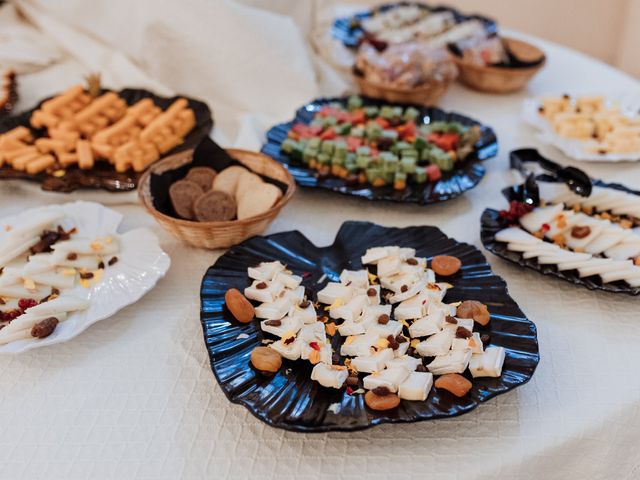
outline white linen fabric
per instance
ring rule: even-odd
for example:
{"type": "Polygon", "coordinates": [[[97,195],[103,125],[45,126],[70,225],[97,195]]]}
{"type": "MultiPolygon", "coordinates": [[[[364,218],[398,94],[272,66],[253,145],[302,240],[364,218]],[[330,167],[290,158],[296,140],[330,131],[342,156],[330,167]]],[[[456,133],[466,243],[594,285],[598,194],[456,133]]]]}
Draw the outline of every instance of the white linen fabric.
{"type": "MultiPolygon", "coordinates": [[[[632,479],[640,477],[640,374],[640,327],[637,298],[590,291],[516,267],[487,253],[494,270],[505,278],[512,296],[538,328],[542,360],[531,382],[458,418],[406,425],[385,425],[363,432],[302,435],[269,428],[240,406],[229,403],[211,373],[199,320],[199,288],[202,275],[222,252],[186,248],[157,225],[137,204],[123,204],[112,207],[124,214],[123,230],[141,226],[154,229],[173,262],[167,276],[143,299],[64,344],[0,359],[0,479],[232,478],[285,479],[351,478],[446,479],[632,479]]],[[[23,109],[70,84],[93,69],[100,69],[110,86],[141,85],[203,98],[212,106],[216,120],[215,137],[228,145],[259,146],[267,125],[291,118],[294,109],[315,96],[339,94],[349,83],[317,55],[318,44],[308,45],[329,2],[276,1],[267,12],[266,0],[137,1],[24,0],[16,3],[32,24],[69,54],[52,67],[20,78],[23,109]]],[[[320,246],[330,244],[343,220],[358,219],[396,226],[432,224],[460,240],[479,246],[479,219],[483,208],[505,206],[499,190],[519,179],[507,170],[510,149],[537,145],[533,130],[519,119],[523,98],[543,92],[639,90],[639,83],[604,64],[548,42],[532,39],[548,53],[548,65],[523,92],[504,96],[481,94],[455,84],[440,103],[445,108],[462,112],[493,126],[500,140],[500,155],[486,163],[489,172],[478,187],[457,200],[429,207],[368,202],[302,188],[269,228],[269,232],[298,229],[320,246]]],[[[0,217],[38,205],[82,197],[40,194],[17,183],[0,185],[0,217]]],[[[565,164],[577,165],[595,176],[640,188],[640,170],[636,164],[579,164],[546,147],[542,151],[565,164]]]]}

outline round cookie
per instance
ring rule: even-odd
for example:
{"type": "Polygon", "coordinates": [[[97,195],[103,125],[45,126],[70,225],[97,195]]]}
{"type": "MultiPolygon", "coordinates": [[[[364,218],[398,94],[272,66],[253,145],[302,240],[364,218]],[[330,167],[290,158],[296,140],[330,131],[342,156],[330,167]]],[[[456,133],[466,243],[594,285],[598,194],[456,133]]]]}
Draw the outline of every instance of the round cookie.
{"type": "Polygon", "coordinates": [[[190,220],[194,220],[194,203],[197,198],[203,195],[203,190],[197,183],[186,180],[179,180],[172,184],[169,189],[169,194],[171,202],[177,215],[184,219],[190,220]]]}
{"type": "Polygon", "coordinates": [[[194,207],[194,212],[195,218],[199,221],[225,221],[232,220],[236,215],[237,206],[234,198],[225,192],[215,191],[209,191],[200,196],[195,202],[194,207]]]}
{"type": "Polygon", "coordinates": [[[247,193],[252,191],[257,188],[264,183],[262,179],[256,174],[252,172],[246,171],[239,176],[235,193],[235,198],[237,202],[240,202],[241,198],[247,193]]]}
{"type": "Polygon", "coordinates": [[[211,190],[213,185],[214,180],[216,176],[216,171],[211,168],[207,167],[193,167],[188,172],[184,179],[196,183],[201,186],[202,190],[205,192],[211,190]]]}

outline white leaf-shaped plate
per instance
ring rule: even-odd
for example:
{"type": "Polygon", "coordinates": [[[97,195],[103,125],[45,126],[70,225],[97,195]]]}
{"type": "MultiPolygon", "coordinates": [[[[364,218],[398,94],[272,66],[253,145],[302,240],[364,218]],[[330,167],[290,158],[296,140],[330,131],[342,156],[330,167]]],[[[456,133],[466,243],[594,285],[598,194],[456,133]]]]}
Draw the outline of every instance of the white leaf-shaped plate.
{"type": "MultiPolygon", "coordinates": [[[[0,346],[0,354],[15,354],[24,352],[33,348],[64,342],[76,336],[95,323],[110,317],[126,306],[135,303],[146,293],[151,290],[166,273],[170,265],[170,257],[160,248],[157,236],[146,228],[137,228],[117,235],[120,245],[117,264],[105,268],[102,280],[88,289],[78,285],[73,290],[65,291],[76,297],[90,299],[90,307],[86,310],[73,313],[64,321],[60,323],[51,335],[44,339],[28,339],[13,342],[0,346]]],[[[65,204],[34,208],[0,220],[0,243],[6,234],[3,226],[8,225],[18,225],[21,217],[27,217],[35,212],[50,209],[61,209],[66,215],[59,224],[66,228],[75,226],[83,237],[94,237],[115,235],[123,216],[115,211],[96,203],[88,202],[74,202],[65,204]]]]}
{"type": "MultiPolygon", "coordinates": [[[[586,161],[612,162],[629,161],[640,161],[640,151],[629,153],[617,153],[599,154],[588,150],[591,145],[595,145],[595,141],[570,139],[561,136],[556,133],[549,122],[539,114],[538,109],[543,99],[560,95],[554,94],[546,94],[524,100],[522,113],[524,121],[539,130],[537,137],[541,142],[556,147],[566,155],[577,160],[586,161]]],[[[610,94],[605,96],[607,105],[617,104],[623,112],[629,115],[637,115],[640,111],[640,95],[628,93],[610,94]]]]}

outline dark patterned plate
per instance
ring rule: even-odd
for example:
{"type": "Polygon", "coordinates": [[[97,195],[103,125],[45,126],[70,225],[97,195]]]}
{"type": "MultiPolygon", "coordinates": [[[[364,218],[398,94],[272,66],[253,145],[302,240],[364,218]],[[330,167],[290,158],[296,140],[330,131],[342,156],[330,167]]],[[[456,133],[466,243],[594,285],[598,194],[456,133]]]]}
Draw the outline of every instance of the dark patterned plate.
{"type": "MultiPolygon", "coordinates": [[[[435,227],[388,228],[366,222],[347,222],[342,225],[332,246],[317,247],[298,231],[279,233],[263,237],[254,237],[229,250],[204,275],[201,288],[201,322],[213,372],[222,389],[230,401],[244,405],[253,415],[272,426],[299,432],[343,431],[358,430],[385,423],[402,423],[455,416],[471,411],[482,402],[527,382],[532,376],[539,361],[536,327],[522,312],[508,294],[504,280],[493,274],[483,254],[475,247],[450,239],[435,227]],[[462,260],[463,269],[449,280],[454,285],[445,298],[449,302],[468,299],[478,300],[488,305],[492,320],[481,332],[490,334],[490,345],[503,346],[507,353],[501,378],[474,378],[472,391],[462,400],[446,392],[432,389],[426,402],[402,401],[397,409],[386,412],[373,412],[365,407],[363,394],[348,395],[345,391],[325,388],[310,380],[311,365],[307,361],[285,362],[276,376],[266,377],[254,370],[249,363],[250,353],[267,335],[261,331],[258,321],[242,324],[234,320],[224,306],[224,294],[230,288],[244,289],[248,284],[247,268],[263,261],[281,260],[295,273],[304,276],[303,285],[314,293],[330,280],[336,281],[344,268],[361,268],[360,257],[368,247],[395,245],[416,248],[418,256],[431,257],[437,254],[455,255],[462,260]],[[329,406],[338,403],[338,414],[329,410],[329,406]]],[[[333,338],[334,349],[343,341],[337,333],[333,338]]]]}
{"type": "MultiPolygon", "coordinates": [[[[518,265],[535,270],[545,275],[556,277],[587,288],[593,290],[601,290],[614,293],[623,293],[633,295],[640,295],[640,287],[631,287],[623,281],[604,283],[596,276],[581,278],[575,270],[567,271],[558,271],[555,266],[546,264],[540,265],[535,258],[529,259],[524,259],[521,253],[508,250],[506,243],[496,241],[495,237],[498,232],[506,227],[499,216],[499,211],[494,209],[486,209],[481,216],[481,241],[487,250],[500,257],[518,265]]],[[[592,180],[592,185],[624,191],[640,196],[640,191],[633,190],[620,184],[604,182],[600,180],[592,180]]],[[[514,199],[516,188],[507,188],[502,191],[508,201],[514,199]]],[[[536,178],[548,181],[558,181],[553,177],[546,175],[540,175],[536,178]]]]}
{"type": "MultiPolygon", "coordinates": [[[[496,135],[492,129],[471,118],[452,112],[447,112],[435,107],[426,107],[418,105],[396,104],[405,107],[411,106],[419,110],[424,125],[436,121],[455,121],[467,126],[480,125],[481,137],[475,146],[475,150],[464,161],[456,163],[456,168],[450,172],[443,172],[442,178],[435,183],[429,182],[424,185],[417,185],[409,183],[403,191],[395,190],[392,185],[374,187],[368,184],[362,185],[351,185],[344,179],[331,176],[318,178],[316,171],[292,159],[281,151],[281,145],[294,123],[301,122],[307,124],[311,122],[315,114],[323,105],[333,102],[339,102],[346,105],[347,97],[317,99],[297,110],[294,120],[273,127],[266,133],[267,142],[262,148],[262,152],[286,165],[298,184],[307,187],[318,188],[371,200],[380,200],[407,203],[428,204],[441,202],[454,198],[475,187],[485,174],[485,169],[479,162],[493,157],[497,154],[498,146],[496,135]]],[[[390,103],[385,101],[362,96],[365,105],[381,105],[390,103]]]]}
{"type": "Polygon", "coordinates": [[[466,15],[451,7],[441,5],[435,6],[431,6],[418,2],[398,2],[381,5],[371,10],[361,12],[348,17],[341,17],[336,19],[332,27],[332,33],[333,37],[343,42],[344,45],[350,48],[355,48],[360,44],[365,34],[364,30],[361,27],[361,21],[372,16],[375,12],[384,12],[399,6],[416,5],[432,12],[439,12],[448,11],[452,12],[457,23],[462,23],[463,21],[475,19],[483,23],[488,33],[493,33],[497,32],[497,26],[494,20],[480,15],[466,15]]]}
{"type": "MultiPolygon", "coordinates": [[[[139,178],[143,172],[133,172],[117,173],[111,165],[105,162],[98,162],[94,168],[87,170],[82,170],[76,167],[69,167],[63,177],[55,177],[44,172],[34,175],[15,170],[8,166],[0,167],[0,179],[22,179],[34,182],[40,183],[43,190],[67,193],[80,189],[101,189],[113,192],[124,192],[136,189],[139,178]]],[[[157,106],[166,109],[178,98],[187,98],[190,107],[194,112],[196,119],[196,126],[185,138],[183,143],[162,156],[167,156],[196,146],[203,138],[207,137],[213,125],[212,115],[208,106],[203,102],[185,97],[161,97],[145,90],[139,89],[125,89],[117,92],[129,106],[144,98],[151,98],[157,106]]],[[[29,120],[33,111],[39,108],[40,104],[31,110],[3,119],[0,123],[0,133],[22,125],[30,128],[29,120]]],[[[35,137],[41,137],[45,132],[31,129],[35,137]]]]}

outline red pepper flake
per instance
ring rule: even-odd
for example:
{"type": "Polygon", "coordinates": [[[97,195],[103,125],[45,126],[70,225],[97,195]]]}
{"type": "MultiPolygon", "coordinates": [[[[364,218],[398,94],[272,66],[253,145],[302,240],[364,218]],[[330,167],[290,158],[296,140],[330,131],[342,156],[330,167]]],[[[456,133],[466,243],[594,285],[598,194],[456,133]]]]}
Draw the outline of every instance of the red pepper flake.
{"type": "Polygon", "coordinates": [[[304,272],[301,274],[302,278],[307,278],[311,276],[313,274],[310,272],[304,272]]]}
{"type": "Polygon", "coordinates": [[[321,349],[320,344],[319,346],[318,342],[313,341],[315,342],[310,342],[309,345],[311,348],[317,351],[320,351],[321,349]]]}
{"type": "Polygon", "coordinates": [[[294,342],[295,340],[295,336],[291,336],[291,337],[285,339],[283,342],[284,345],[288,345],[294,342]]]}
{"type": "Polygon", "coordinates": [[[27,309],[35,306],[39,304],[38,303],[37,301],[33,299],[32,299],[23,298],[18,301],[18,305],[19,309],[23,311],[27,310],[27,309]]]}
{"type": "Polygon", "coordinates": [[[346,388],[346,392],[348,395],[352,395],[354,390],[350,387],[348,385],[346,388]]]}
{"type": "Polygon", "coordinates": [[[545,223],[543,225],[542,223],[541,229],[540,229],[542,233],[545,233],[549,231],[551,227],[550,226],[549,224],[545,223]]]}

